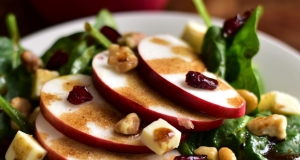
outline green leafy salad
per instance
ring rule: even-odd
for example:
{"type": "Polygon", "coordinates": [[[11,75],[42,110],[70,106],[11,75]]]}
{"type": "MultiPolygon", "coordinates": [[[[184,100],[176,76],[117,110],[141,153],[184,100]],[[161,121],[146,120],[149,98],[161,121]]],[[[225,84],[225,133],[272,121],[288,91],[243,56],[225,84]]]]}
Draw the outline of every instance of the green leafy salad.
{"type": "MultiPolygon", "coordinates": [[[[265,93],[262,80],[257,69],[252,62],[252,58],[258,53],[259,47],[259,41],[256,28],[263,11],[262,5],[257,7],[233,18],[225,21],[223,27],[213,25],[202,1],[194,0],[195,5],[204,21],[207,29],[204,35],[200,53],[197,55],[203,62],[206,66],[207,70],[224,79],[233,87],[237,90],[245,90],[251,93],[257,99],[251,109],[247,108],[244,116],[234,119],[226,119],[220,127],[207,131],[189,133],[187,138],[179,145],[178,150],[182,155],[191,156],[195,156],[195,150],[201,146],[214,147],[218,150],[223,147],[226,147],[233,151],[237,159],[254,160],[281,159],[279,160],[300,158],[300,114],[292,112],[300,109],[290,109],[293,111],[283,111],[276,107],[276,99],[280,96],[276,93],[265,93]],[[283,115],[286,118],[287,124],[284,129],[285,136],[282,140],[275,136],[281,132],[270,124],[271,128],[260,135],[254,133],[249,127],[249,123],[259,117],[267,117],[275,114],[283,115]],[[268,134],[272,130],[275,134],[268,134]]],[[[31,57],[30,62],[36,62],[32,65],[28,64],[28,56],[26,57],[24,53],[28,51],[20,45],[19,40],[20,39],[15,17],[11,14],[7,16],[7,26],[10,32],[11,38],[0,37],[0,159],[4,159],[5,154],[8,147],[16,133],[19,130],[29,134],[33,134],[34,128],[34,120],[28,120],[29,114],[33,112],[39,104],[39,95],[35,94],[34,83],[36,76],[35,68],[40,68],[58,72],[60,76],[72,74],[81,74],[92,75],[92,70],[91,61],[96,54],[100,52],[108,49],[111,44],[115,43],[111,37],[101,32],[102,27],[108,27],[118,32],[118,27],[111,13],[108,10],[104,9],[99,12],[93,25],[89,23],[85,23],[85,31],[79,32],[60,38],[40,57],[31,57]],[[21,97],[28,100],[32,106],[27,116],[23,114],[10,103],[16,97],[21,97]]],[[[112,36],[121,36],[114,33],[112,36]]],[[[244,97],[246,101],[248,106],[247,97],[244,97]]]]}

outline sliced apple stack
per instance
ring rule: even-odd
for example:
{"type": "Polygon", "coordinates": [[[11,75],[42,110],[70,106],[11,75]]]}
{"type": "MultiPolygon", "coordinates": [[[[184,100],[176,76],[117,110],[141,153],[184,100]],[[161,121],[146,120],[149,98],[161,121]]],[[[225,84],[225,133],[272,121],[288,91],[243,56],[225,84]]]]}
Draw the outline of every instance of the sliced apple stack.
{"type": "Polygon", "coordinates": [[[147,83],[148,83],[160,93],[164,95],[173,101],[197,111],[204,113],[211,116],[223,118],[237,118],[243,116],[245,113],[245,100],[229,85],[225,81],[211,73],[207,72],[204,65],[188,45],[178,38],[171,35],[156,35],[154,36],[150,36],[142,40],[138,46],[139,66],[139,72],[147,83]],[[218,87],[214,90],[208,90],[196,88],[187,85],[185,82],[186,74],[190,71],[197,71],[208,77],[218,80],[218,87]]]}
{"type": "Polygon", "coordinates": [[[127,154],[107,151],[89,146],[76,141],[64,135],[53,127],[47,120],[45,120],[42,114],[37,115],[35,135],[37,139],[42,145],[48,151],[47,156],[48,159],[56,160],[61,159],[111,159],[120,160],[118,159],[127,160],[136,159],[155,160],[160,159],[173,160],[175,156],[181,155],[177,150],[172,150],[161,156],[153,153],[149,154],[127,154]]]}
{"type": "Polygon", "coordinates": [[[64,135],[84,144],[94,147],[104,148],[104,149],[117,152],[134,153],[148,153],[152,151],[140,142],[140,135],[128,136],[116,133],[114,129],[115,124],[125,116],[106,102],[99,94],[94,87],[90,76],[80,75],[67,75],[69,76],[64,76],[51,80],[44,85],[41,90],[41,111],[46,120],[55,128],[64,135]],[[68,95],[74,86],[86,86],[93,97],[92,100],[78,105],[74,105],[67,100],[68,95]]]}
{"type": "MultiPolygon", "coordinates": [[[[191,110],[183,106],[181,106],[169,100],[154,90],[143,81],[135,70],[124,73],[116,72],[114,68],[107,63],[109,54],[107,51],[99,54],[94,57],[92,65],[93,69],[93,77],[94,85],[102,96],[111,104],[119,110],[125,113],[135,112],[141,119],[149,123],[157,120],[161,118],[165,120],[175,127],[181,130],[187,130],[200,131],[212,129],[218,127],[223,123],[224,119],[208,116],[191,110]]],[[[171,92],[170,94],[175,94],[171,92]]]]}

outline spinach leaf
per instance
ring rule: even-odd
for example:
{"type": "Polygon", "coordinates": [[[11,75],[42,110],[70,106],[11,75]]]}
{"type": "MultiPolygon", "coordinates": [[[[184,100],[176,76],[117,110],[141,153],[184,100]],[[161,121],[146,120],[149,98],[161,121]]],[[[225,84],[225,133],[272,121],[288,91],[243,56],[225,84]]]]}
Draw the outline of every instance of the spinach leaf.
{"type": "Polygon", "coordinates": [[[93,57],[95,49],[95,46],[90,46],[92,47],[87,48],[83,53],[82,55],[76,58],[71,67],[71,74],[84,73],[84,72],[88,66],[89,64],[89,63],[93,57]]]}
{"type": "Polygon", "coordinates": [[[84,37],[85,33],[84,32],[80,32],[67,36],[60,38],[45,52],[41,58],[43,60],[44,64],[47,64],[49,60],[53,55],[55,52],[55,51],[59,50],[70,53],[71,51],[78,42],[80,40],[84,37]]]}
{"type": "Polygon", "coordinates": [[[300,116],[287,116],[288,125],[286,130],[287,134],[287,136],[285,140],[280,142],[275,146],[275,150],[279,153],[284,154],[296,154],[300,155],[300,120],[300,116]]]}
{"type": "Polygon", "coordinates": [[[253,118],[249,116],[244,116],[237,119],[227,119],[221,127],[205,132],[201,141],[201,146],[210,146],[215,147],[219,149],[222,147],[227,147],[231,149],[235,154],[238,159],[249,159],[247,160],[257,159],[261,160],[265,159],[262,153],[266,146],[268,142],[267,137],[258,137],[250,134],[246,127],[247,123],[253,118]]]}
{"type": "Polygon", "coordinates": [[[222,28],[216,26],[213,26],[209,27],[204,37],[203,43],[202,46],[201,57],[204,63],[208,70],[209,71],[215,73],[221,77],[222,78],[226,77],[225,76],[225,66],[226,42],[224,37],[223,36],[222,28]]]}
{"type": "Polygon", "coordinates": [[[80,40],[82,41],[76,42],[76,43],[72,49],[72,50],[68,52],[69,54],[68,62],[63,66],[59,69],[60,76],[61,75],[65,75],[70,74],[71,70],[71,68],[75,60],[82,55],[85,50],[86,50],[87,46],[87,42],[84,40],[80,40]]]}
{"type": "Polygon", "coordinates": [[[117,30],[117,25],[111,13],[106,9],[101,9],[103,10],[100,10],[96,18],[96,23],[95,21],[94,27],[99,30],[101,28],[104,26],[108,26],[116,30],[117,30]]]}
{"type": "Polygon", "coordinates": [[[3,75],[9,73],[12,69],[13,68],[12,66],[13,56],[12,58],[13,49],[13,45],[11,40],[5,37],[0,37],[0,76],[1,74],[3,75]]]}
{"type": "Polygon", "coordinates": [[[194,150],[198,148],[199,146],[199,142],[201,141],[203,134],[203,132],[193,132],[191,133],[190,133],[187,139],[179,145],[178,149],[181,154],[184,155],[194,155],[194,150]]]}
{"type": "Polygon", "coordinates": [[[32,76],[26,69],[26,68],[21,65],[18,65],[20,66],[6,75],[5,76],[7,92],[5,95],[5,98],[9,101],[13,98],[18,96],[21,97],[25,98],[30,99],[31,91],[32,87],[32,76]]]}
{"type": "Polygon", "coordinates": [[[232,43],[227,50],[226,55],[226,65],[225,80],[231,84],[234,88],[239,89],[245,89],[254,93],[260,99],[260,93],[257,81],[252,69],[252,57],[258,52],[259,48],[259,42],[258,37],[256,31],[258,21],[262,13],[262,7],[258,6],[249,18],[242,27],[236,34],[233,39],[232,43]]]}
{"type": "Polygon", "coordinates": [[[242,154],[240,154],[240,158],[238,159],[253,160],[266,160],[266,159],[263,155],[264,151],[266,148],[268,144],[268,139],[266,136],[262,136],[260,137],[250,134],[248,131],[246,140],[244,144],[244,148],[242,150],[242,154]]]}

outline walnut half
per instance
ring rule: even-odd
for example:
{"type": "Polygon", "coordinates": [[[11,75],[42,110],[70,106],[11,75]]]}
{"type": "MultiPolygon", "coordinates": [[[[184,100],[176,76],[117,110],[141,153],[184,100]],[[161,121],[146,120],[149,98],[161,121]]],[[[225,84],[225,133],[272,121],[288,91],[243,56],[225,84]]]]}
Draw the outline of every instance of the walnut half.
{"type": "Polygon", "coordinates": [[[130,48],[125,46],[124,47],[120,47],[119,45],[114,44],[109,47],[109,53],[108,64],[112,66],[116,69],[116,71],[123,73],[135,68],[138,64],[138,59],[130,48]]]}
{"type": "Polygon", "coordinates": [[[138,134],[139,130],[140,123],[140,119],[136,113],[129,113],[125,118],[120,120],[115,126],[115,132],[120,133],[125,135],[129,135],[138,134]]]}

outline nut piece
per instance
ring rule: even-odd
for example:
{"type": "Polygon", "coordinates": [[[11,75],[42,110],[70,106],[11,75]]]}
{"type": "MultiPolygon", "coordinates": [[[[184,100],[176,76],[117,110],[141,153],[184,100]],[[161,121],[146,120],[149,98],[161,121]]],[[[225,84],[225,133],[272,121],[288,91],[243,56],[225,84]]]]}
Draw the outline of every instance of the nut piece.
{"type": "Polygon", "coordinates": [[[214,147],[200,146],[200,147],[194,150],[194,154],[197,155],[207,155],[207,160],[218,160],[218,150],[214,147]]]}
{"type": "Polygon", "coordinates": [[[11,105],[15,108],[20,112],[21,112],[22,115],[26,117],[29,115],[31,109],[31,105],[29,101],[27,99],[19,97],[16,97],[11,100],[11,105]]]}
{"type": "Polygon", "coordinates": [[[109,53],[108,64],[112,66],[117,70],[115,71],[121,72],[123,73],[135,68],[138,64],[138,60],[134,53],[133,52],[129,47],[121,47],[118,45],[117,45],[114,44],[109,47],[109,53]]]}
{"type": "Polygon", "coordinates": [[[126,33],[119,39],[118,40],[118,44],[119,44],[123,46],[127,46],[132,49],[136,49],[141,40],[147,36],[141,33],[133,32],[128,32],[130,33],[126,33]]]}
{"type": "Polygon", "coordinates": [[[218,154],[219,152],[219,160],[237,160],[236,156],[235,155],[232,150],[226,147],[222,147],[219,151],[218,154]]]}
{"type": "Polygon", "coordinates": [[[127,135],[138,134],[139,130],[140,123],[140,119],[136,113],[130,113],[123,119],[118,122],[117,123],[115,126],[115,132],[127,135]]]}
{"type": "MultiPolygon", "coordinates": [[[[29,101],[27,99],[19,97],[16,97],[11,100],[11,105],[19,111],[24,117],[28,117],[29,114],[31,109],[31,105],[29,101]]],[[[18,125],[13,121],[11,119],[11,126],[14,130],[18,130],[20,129],[18,125]]]]}
{"type": "Polygon", "coordinates": [[[258,104],[258,100],[256,96],[256,95],[251,92],[247,90],[241,89],[242,90],[237,90],[238,94],[244,98],[246,102],[246,114],[249,114],[255,110],[258,104]]]}
{"type": "Polygon", "coordinates": [[[286,138],[286,134],[287,120],[285,116],[281,115],[274,114],[266,117],[259,117],[255,118],[248,123],[247,126],[248,130],[253,134],[257,135],[258,136],[267,135],[271,137],[275,137],[279,140],[282,140],[286,138]]]}
{"type": "Polygon", "coordinates": [[[293,115],[300,115],[300,104],[298,100],[294,97],[288,94],[276,91],[272,91],[261,96],[261,100],[258,106],[258,107],[260,111],[269,110],[274,114],[293,115]]]}
{"type": "Polygon", "coordinates": [[[37,69],[42,67],[43,65],[42,60],[34,54],[32,52],[28,51],[24,51],[21,55],[21,60],[23,64],[24,65],[25,65],[28,72],[35,72],[37,69]]]}

